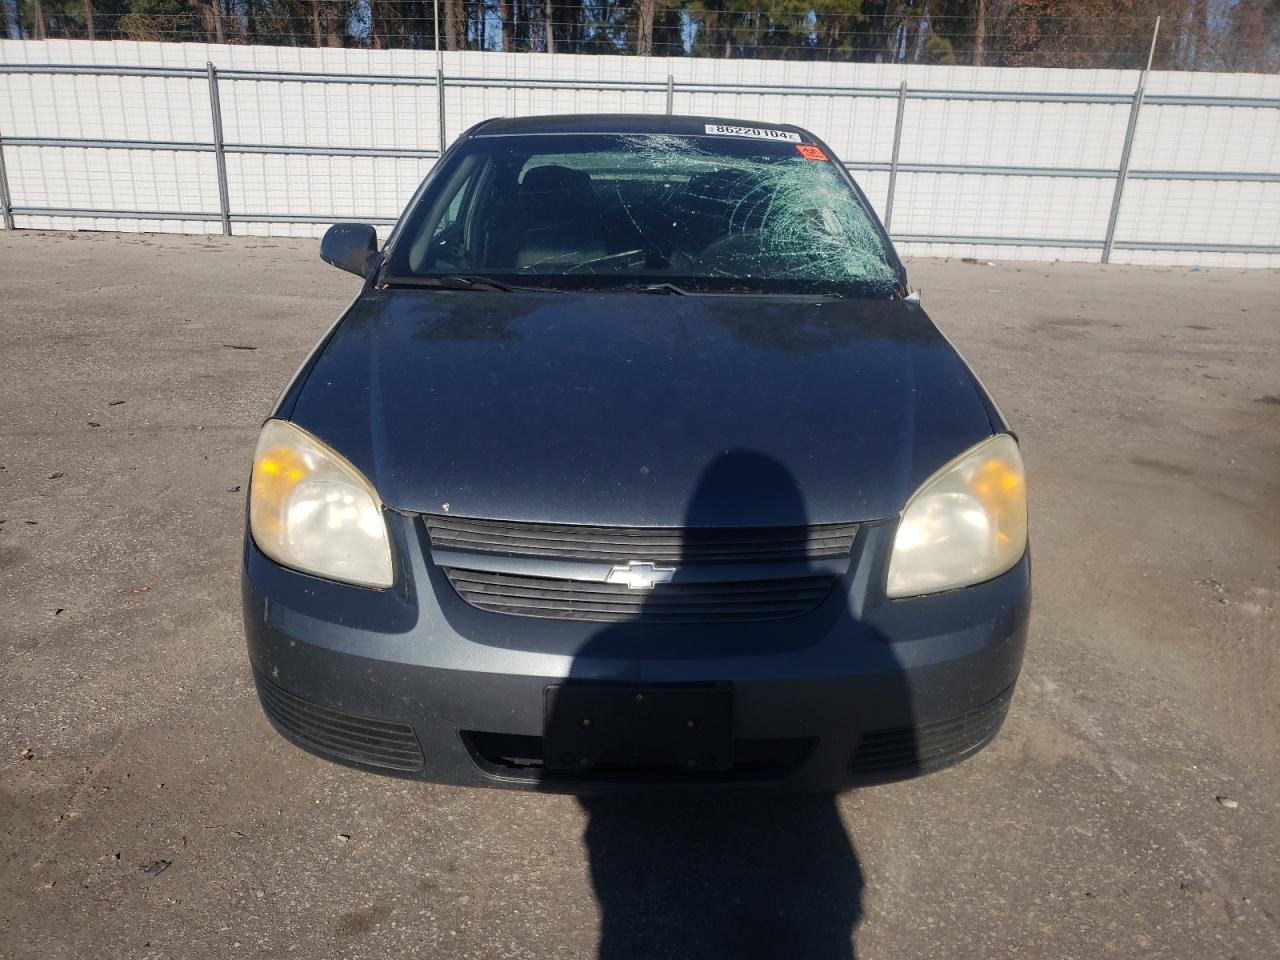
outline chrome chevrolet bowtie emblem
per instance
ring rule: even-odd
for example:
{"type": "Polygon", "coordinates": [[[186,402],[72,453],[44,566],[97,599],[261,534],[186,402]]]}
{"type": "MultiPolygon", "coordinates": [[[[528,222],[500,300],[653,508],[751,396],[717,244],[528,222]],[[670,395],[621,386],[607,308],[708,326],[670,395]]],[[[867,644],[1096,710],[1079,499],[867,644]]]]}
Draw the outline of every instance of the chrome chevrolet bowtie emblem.
{"type": "Polygon", "coordinates": [[[658,567],[652,562],[631,561],[624,565],[614,565],[607,576],[607,582],[611,584],[623,584],[632,589],[650,589],[658,584],[670,582],[674,578],[675,569],[658,567]]]}

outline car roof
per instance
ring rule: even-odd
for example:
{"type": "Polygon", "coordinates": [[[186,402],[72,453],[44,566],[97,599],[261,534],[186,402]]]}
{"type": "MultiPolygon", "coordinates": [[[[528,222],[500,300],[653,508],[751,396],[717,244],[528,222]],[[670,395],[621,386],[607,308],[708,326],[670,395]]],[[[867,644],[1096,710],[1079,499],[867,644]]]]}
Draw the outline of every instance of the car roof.
{"type": "Polygon", "coordinates": [[[706,135],[706,125],[713,124],[787,131],[798,135],[803,143],[814,143],[817,139],[805,129],[789,124],[779,124],[712,117],[696,116],[607,113],[532,116],[515,118],[498,118],[483,122],[470,132],[473,137],[543,134],[569,134],[582,133],[605,134],[643,134],[706,135]]]}

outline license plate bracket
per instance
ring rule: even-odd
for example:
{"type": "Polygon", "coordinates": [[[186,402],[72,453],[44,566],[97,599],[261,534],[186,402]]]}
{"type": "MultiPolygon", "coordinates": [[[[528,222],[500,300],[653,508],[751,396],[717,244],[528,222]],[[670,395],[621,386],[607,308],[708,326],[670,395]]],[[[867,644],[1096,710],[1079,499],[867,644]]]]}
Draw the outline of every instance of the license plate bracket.
{"type": "Polygon", "coordinates": [[[688,687],[583,683],[546,686],[544,693],[543,759],[546,770],[586,770],[603,765],[649,766],[676,766],[689,771],[726,771],[732,766],[732,690],[726,687],[688,687]]]}

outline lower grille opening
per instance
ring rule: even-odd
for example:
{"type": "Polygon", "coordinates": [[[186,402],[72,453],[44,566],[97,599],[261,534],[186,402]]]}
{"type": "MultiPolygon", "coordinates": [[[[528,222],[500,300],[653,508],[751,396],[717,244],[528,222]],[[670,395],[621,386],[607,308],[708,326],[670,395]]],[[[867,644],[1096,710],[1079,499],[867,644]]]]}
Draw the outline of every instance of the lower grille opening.
{"type": "Polygon", "coordinates": [[[850,761],[850,772],[855,775],[872,776],[891,776],[916,773],[923,774],[946,767],[979,750],[993,739],[1002,725],[1009,706],[1014,688],[1010,686],[997,697],[978,707],[946,719],[916,725],[870,731],[863,735],[850,761]]]}
{"type": "Polygon", "coordinates": [[[746,739],[734,741],[734,763],[728,771],[691,771],[674,764],[600,764],[587,770],[575,771],[547,770],[543,763],[543,737],[462,730],[462,740],[473,760],[485,772],[510,779],[549,783],[571,783],[634,784],[756,782],[784,779],[796,770],[808,755],[814,742],[812,738],[746,739]]]}
{"type": "Polygon", "coordinates": [[[415,731],[407,724],[357,716],[312,703],[273,684],[255,671],[254,677],[261,702],[267,716],[284,735],[305,747],[327,755],[370,766],[409,772],[420,771],[424,766],[424,759],[415,731]]]}

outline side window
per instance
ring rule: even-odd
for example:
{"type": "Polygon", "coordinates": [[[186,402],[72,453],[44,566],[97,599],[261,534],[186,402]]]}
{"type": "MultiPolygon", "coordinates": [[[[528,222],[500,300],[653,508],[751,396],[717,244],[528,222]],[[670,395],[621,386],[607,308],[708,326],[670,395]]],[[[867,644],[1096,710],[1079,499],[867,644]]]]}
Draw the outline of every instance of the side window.
{"type": "Polygon", "coordinates": [[[432,240],[433,243],[443,238],[446,233],[456,224],[466,196],[469,192],[471,185],[476,178],[473,174],[456,193],[437,224],[432,240]]]}
{"type": "Polygon", "coordinates": [[[477,161],[475,156],[466,159],[444,187],[443,208],[434,220],[424,224],[424,229],[415,239],[409,251],[409,264],[412,271],[461,268],[466,265],[457,261],[466,249],[464,233],[469,213],[473,210],[473,197],[477,184],[486,165],[477,161]]]}

